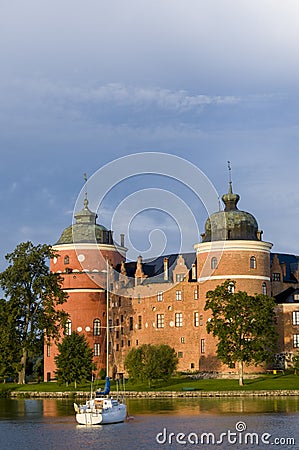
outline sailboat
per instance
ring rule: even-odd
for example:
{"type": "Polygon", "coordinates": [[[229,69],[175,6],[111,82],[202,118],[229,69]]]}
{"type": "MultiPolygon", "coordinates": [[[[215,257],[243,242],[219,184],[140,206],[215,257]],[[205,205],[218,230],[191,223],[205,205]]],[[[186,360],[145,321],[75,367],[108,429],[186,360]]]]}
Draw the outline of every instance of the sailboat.
{"type": "Polygon", "coordinates": [[[106,318],[106,375],[105,385],[103,391],[96,390],[94,395],[91,388],[91,393],[90,398],[85,404],[81,405],[74,403],[74,408],[76,415],[76,421],[82,425],[93,425],[117,423],[124,422],[127,416],[127,408],[123,399],[114,398],[109,396],[110,392],[109,363],[109,313],[108,315],[109,307],[109,288],[108,290],[109,283],[108,260],[106,260],[106,271],[107,275],[106,284],[107,282],[106,291],[106,309],[107,307],[106,318]]]}

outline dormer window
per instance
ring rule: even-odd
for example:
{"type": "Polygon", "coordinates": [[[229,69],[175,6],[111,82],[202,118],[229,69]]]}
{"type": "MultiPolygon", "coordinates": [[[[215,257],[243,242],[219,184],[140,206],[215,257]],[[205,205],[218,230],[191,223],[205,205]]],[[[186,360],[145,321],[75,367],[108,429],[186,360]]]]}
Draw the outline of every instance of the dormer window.
{"type": "Polygon", "coordinates": [[[64,258],[64,263],[65,265],[69,264],[69,257],[67,254],[64,258]]]}

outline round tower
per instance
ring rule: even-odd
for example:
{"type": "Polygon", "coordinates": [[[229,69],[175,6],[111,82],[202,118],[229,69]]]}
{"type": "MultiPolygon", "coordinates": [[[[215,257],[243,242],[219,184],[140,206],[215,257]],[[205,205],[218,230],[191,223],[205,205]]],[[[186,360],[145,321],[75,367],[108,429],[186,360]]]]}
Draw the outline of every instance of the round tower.
{"type": "MultiPolygon", "coordinates": [[[[75,214],[75,223],[64,230],[53,248],[59,255],[50,262],[50,268],[52,272],[60,273],[63,278],[62,289],[68,293],[68,300],[60,307],[70,315],[66,327],[65,334],[69,334],[73,331],[84,334],[94,353],[94,362],[98,370],[106,367],[106,290],[107,279],[113,284],[113,270],[109,271],[109,277],[107,277],[107,261],[111,269],[125,261],[126,247],[116,244],[113,239],[113,232],[96,223],[97,215],[89,209],[87,197],[85,198],[83,209],[75,214]]],[[[44,376],[46,381],[54,378],[56,367],[54,358],[57,353],[57,347],[52,343],[45,343],[44,360],[44,376]]]]}
{"type": "MultiPolygon", "coordinates": [[[[231,181],[229,187],[229,192],[221,197],[226,208],[211,215],[207,220],[205,226],[205,231],[202,235],[202,242],[194,246],[197,254],[197,277],[199,284],[199,292],[202,310],[204,309],[206,298],[206,293],[229,279],[236,282],[235,290],[246,291],[249,295],[262,294],[270,294],[271,290],[270,283],[270,251],[273,244],[262,241],[262,232],[258,228],[257,222],[253,215],[247,212],[239,210],[237,206],[240,198],[238,194],[233,193],[231,181]]],[[[216,356],[216,340],[206,332],[205,325],[201,332],[201,340],[204,350],[201,354],[199,365],[201,371],[229,371],[219,361],[216,356]]],[[[203,311],[203,325],[208,321],[211,313],[207,311],[203,311]]]]}

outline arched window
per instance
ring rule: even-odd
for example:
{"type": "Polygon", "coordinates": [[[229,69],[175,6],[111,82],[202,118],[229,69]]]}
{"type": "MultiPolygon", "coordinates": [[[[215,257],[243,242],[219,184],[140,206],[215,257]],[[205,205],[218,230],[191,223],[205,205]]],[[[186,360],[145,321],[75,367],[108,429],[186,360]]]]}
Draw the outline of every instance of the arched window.
{"type": "Polygon", "coordinates": [[[101,333],[101,323],[100,318],[99,320],[98,318],[94,320],[93,325],[93,335],[95,336],[99,336],[101,333]]]}
{"type": "Polygon", "coordinates": [[[67,335],[68,336],[72,334],[72,322],[69,318],[66,322],[65,329],[65,335],[67,335]]]}
{"type": "Polygon", "coordinates": [[[256,269],[256,260],[255,256],[251,256],[250,259],[250,269],[256,269]]]}
{"type": "Polygon", "coordinates": [[[265,282],[263,282],[262,285],[262,293],[263,295],[267,295],[267,286],[265,282]]]}
{"type": "Polygon", "coordinates": [[[69,264],[69,257],[67,254],[64,258],[64,264],[66,264],[64,265],[69,264]]]}
{"type": "Polygon", "coordinates": [[[231,281],[228,285],[228,292],[232,294],[234,294],[235,290],[235,284],[232,282],[231,281]]]}
{"type": "Polygon", "coordinates": [[[211,262],[211,269],[216,269],[217,267],[217,259],[216,257],[212,257],[211,262]]]}

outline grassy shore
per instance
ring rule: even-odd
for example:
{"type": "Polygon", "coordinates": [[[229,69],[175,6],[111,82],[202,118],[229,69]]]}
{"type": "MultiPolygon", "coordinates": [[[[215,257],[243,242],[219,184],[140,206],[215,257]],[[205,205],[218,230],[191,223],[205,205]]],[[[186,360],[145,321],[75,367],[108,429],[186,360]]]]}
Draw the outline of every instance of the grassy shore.
{"type": "MultiPolygon", "coordinates": [[[[213,391],[225,391],[240,390],[244,391],[269,390],[299,390],[299,376],[291,374],[269,374],[265,375],[261,375],[255,378],[245,379],[244,386],[239,386],[237,379],[199,379],[195,380],[188,377],[180,376],[171,378],[168,382],[155,382],[150,389],[147,384],[127,381],[125,388],[128,391],[137,391],[141,392],[150,391],[181,391],[188,390],[213,391]]],[[[48,383],[44,383],[34,383],[23,385],[19,385],[11,383],[0,384],[0,394],[4,395],[10,391],[60,392],[90,391],[90,384],[79,384],[76,389],[73,383],[67,386],[52,382],[48,383]]],[[[104,381],[98,381],[94,383],[94,389],[104,387],[104,381]]],[[[111,391],[116,390],[116,386],[114,382],[111,383],[111,391]]]]}

